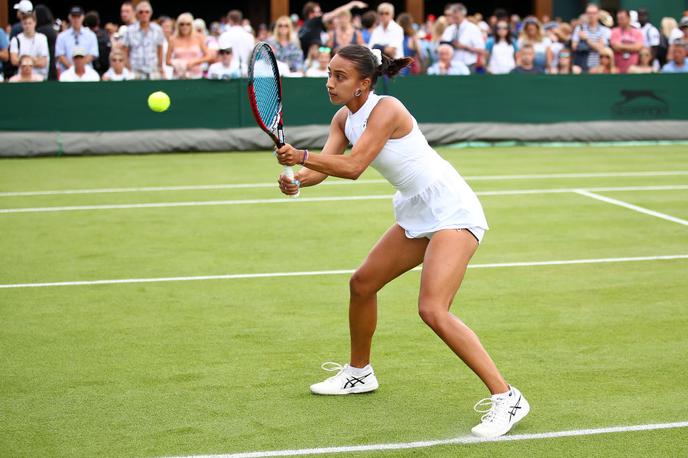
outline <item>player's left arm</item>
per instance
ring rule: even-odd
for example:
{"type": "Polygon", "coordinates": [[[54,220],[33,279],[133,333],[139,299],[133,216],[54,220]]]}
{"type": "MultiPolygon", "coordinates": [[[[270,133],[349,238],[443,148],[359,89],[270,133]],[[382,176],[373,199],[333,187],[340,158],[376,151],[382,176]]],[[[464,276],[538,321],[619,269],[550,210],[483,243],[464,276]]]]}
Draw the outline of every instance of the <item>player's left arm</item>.
{"type": "MultiPolygon", "coordinates": [[[[400,101],[386,97],[379,102],[368,118],[366,129],[352,150],[351,155],[329,155],[310,153],[304,165],[308,168],[332,176],[355,180],[360,176],[375,158],[388,140],[394,135],[397,130],[402,130],[404,116],[407,112],[400,101]]],[[[304,151],[295,149],[288,144],[278,150],[278,161],[283,165],[293,165],[301,163],[304,158],[304,151]]]]}

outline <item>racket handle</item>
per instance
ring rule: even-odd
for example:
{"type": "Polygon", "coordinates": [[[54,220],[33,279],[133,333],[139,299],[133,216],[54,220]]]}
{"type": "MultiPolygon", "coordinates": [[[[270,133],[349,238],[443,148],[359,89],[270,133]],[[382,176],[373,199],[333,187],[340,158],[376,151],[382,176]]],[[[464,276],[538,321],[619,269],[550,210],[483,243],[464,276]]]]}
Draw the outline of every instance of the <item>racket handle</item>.
{"type": "MultiPolygon", "coordinates": [[[[284,166],[283,170],[283,174],[293,182],[294,180],[294,172],[292,167],[290,166],[284,166]]],[[[298,192],[297,190],[297,194],[291,195],[288,196],[291,198],[297,198],[300,194],[300,188],[298,192]]]]}

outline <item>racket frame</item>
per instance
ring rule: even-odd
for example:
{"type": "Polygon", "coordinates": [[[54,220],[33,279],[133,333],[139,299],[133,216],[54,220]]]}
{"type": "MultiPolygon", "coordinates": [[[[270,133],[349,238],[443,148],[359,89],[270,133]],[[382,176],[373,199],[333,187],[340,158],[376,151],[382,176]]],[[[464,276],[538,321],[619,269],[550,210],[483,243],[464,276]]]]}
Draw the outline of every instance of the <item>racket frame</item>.
{"type": "MultiPolygon", "coordinates": [[[[282,147],[285,143],[285,139],[283,127],[282,108],[282,85],[276,58],[269,44],[261,41],[256,44],[251,54],[248,69],[248,97],[252,112],[257,124],[273,141],[277,148],[282,147]],[[254,86],[254,66],[257,53],[262,51],[266,53],[271,61],[271,65],[277,85],[277,100],[278,108],[276,117],[273,121],[271,126],[267,126],[262,119],[257,104],[254,86]]],[[[294,172],[292,166],[284,166],[282,173],[292,181],[294,181],[294,172]]],[[[298,197],[300,191],[295,195],[290,197],[298,197]]]]}

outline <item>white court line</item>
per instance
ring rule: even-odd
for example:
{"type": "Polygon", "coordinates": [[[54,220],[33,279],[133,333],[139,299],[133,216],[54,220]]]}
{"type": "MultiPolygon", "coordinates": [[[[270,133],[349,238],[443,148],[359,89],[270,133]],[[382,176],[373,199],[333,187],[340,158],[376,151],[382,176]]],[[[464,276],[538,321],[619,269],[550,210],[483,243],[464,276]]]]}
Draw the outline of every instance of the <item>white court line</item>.
{"type": "Polygon", "coordinates": [[[658,212],[623,201],[607,197],[591,192],[584,190],[579,190],[575,193],[604,202],[619,206],[662,219],[688,226],[688,221],[683,219],[672,216],[664,213],[658,212]]]}
{"type": "MultiPolygon", "coordinates": [[[[21,213],[32,213],[101,210],[155,208],[182,207],[259,204],[294,204],[312,202],[324,202],[370,200],[385,200],[392,199],[392,194],[381,195],[341,196],[319,197],[304,197],[296,199],[279,198],[263,199],[249,199],[206,201],[169,202],[128,204],[114,204],[42,207],[25,207],[0,209],[0,214],[21,213]]],[[[555,188],[550,189],[507,190],[487,191],[476,192],[478,196],[520,195],[560,193],[574,193],[581,190],[577,188],[555,188]]],[[[590,191],[610,192],[617,191],[642,191],[665,190],[683,190],[688,189],[688,185],[660,185],[658,186],[634,186],[612,187],[600,187],[586,188],[590,191]]]]}
{"type": "MultiPolygon", "coordinates": [[[[112,193],[183,191],[237,189],[266,188],[275,187],[276,183],[236,183],[232,184],[200,185],[144,187],[112,188],[79,189],[59,190],[33,191],[0,192],[1,197],[60,195],[112,193]]],[[[533,174],[511,175],[490,175],[466,176],[465,179],[470,181],[542,179],[596,178],[635,177],[678,176],[688,175],[688,171],[641,171],[639,172],[612,172],[578,173],[533,174]]],[[[363,179],[361,180],[340,180],[325,181],[319,185],[375,184],[388,183],[383,179],[363,179]]]]}
{"type": "MultiPolygon", "coordinates": [[[[338,270],[306,271],[217,275],[173,277],[145,278],[113,279],[82,281],[50,282],[40,283],[0,284],[0,289],[49,287],[64,286],[80,286],[114,284],[148,283],[194,281],[221,280],[285,277],[337,275],[354,273],[354,269],[342,269],[338,270]]],[[[468,268],[494,268],[527,267],[588,264],[631,262],[688,259],[688,254],[681,254],[677,255],[608,258],[561,260],[524,262],[470,264],[468,268]]],[[[419,266],[411,270],[419,271],[423,268],[419,266]]]]}
{"type": "Polygon", "coordinates": [[[484,443],[547,439],[631,432],[684,428],[688,427],[688,421],[681,422],[637,425],[571,430],[524,434],[515,434],[486,439],[472,436],[466,436],[448,439],[409,442],[331,447],[285,450],[263,451],[208,455],[197,455],[181,457],[168,457],[171,458],[257,458],[283,456],[296,456],[328,454],[354,453],[358,452],[398,450],[424,448],[447,445],[462,445],[484,443]]]}

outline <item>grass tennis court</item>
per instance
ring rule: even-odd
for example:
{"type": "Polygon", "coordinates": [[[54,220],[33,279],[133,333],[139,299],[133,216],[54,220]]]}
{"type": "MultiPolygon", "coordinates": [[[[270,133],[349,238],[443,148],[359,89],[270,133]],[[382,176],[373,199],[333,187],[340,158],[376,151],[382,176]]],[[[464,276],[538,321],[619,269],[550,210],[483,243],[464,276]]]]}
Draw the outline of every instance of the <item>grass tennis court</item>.
{"type": "MultiPolygon", "coordinates": [[[[334,398],[311,396],[307,386],[324,378],[321,362],[348,360],[347,272],[356,267],[393,219],[390,187],[371,169],[360,180],[304,189],[298,202],[282,198],[273,184],[280,169],[269,152],[3,160],[0,164],[0,355],[0,456],[149,457],[233,453],[442,440],[466,436],[479,419],[472,405],[487,394],[480,382],[419,319],[416,309],[419,272],[410,272],[386,287],[380,295],[379,320],[372,360],[381,385],[375,394],[334,398]]],[[[440,149],[479,194],[491,227],[472,264],[452,310],[476,331],[509,381],[524,391],[532,406],[531,414],[510,433],[516,435],[688,421],[688,399],[685,395],[688,349],[688,146],[641,147],[613,148],[542,148],[440,149]]],[[[391,451],[367,450],[354,456],[687,456],[688,423],[684,427],[558,438],[446,445],[391,451]]]]}

